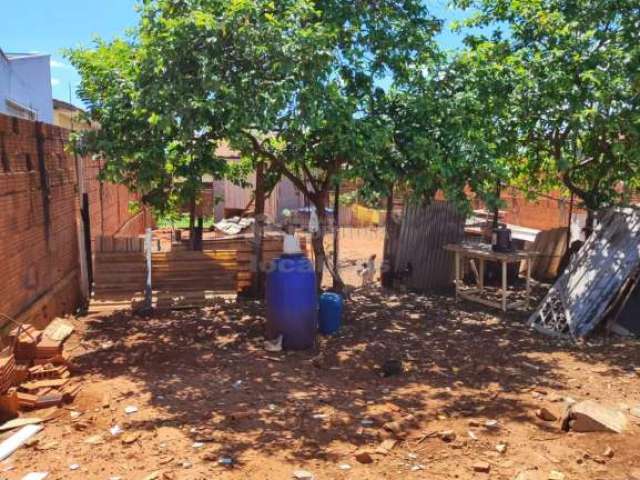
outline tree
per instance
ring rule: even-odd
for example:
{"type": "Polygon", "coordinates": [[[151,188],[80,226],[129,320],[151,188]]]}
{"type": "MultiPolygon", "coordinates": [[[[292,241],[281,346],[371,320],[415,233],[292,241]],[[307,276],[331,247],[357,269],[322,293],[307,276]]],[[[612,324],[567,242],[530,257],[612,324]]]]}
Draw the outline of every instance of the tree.
{"type": "Polygon", "coordinates": [[[472,52],[489,52],[487,68],[503,72],[513,86],[508,96],[511,105],[509,121],[518,132],[518,155],[513,156],[511,164],[515,178],[522,186],[536,191],[564,186],[579,198],[590,214],[587,228],[592,226],[592,213],[601,207],[628,203],[640,185],[640,6],[636,0],[544,0],[533,2],[494,0],[464,1],[455,2],[462,7],[474,6],[477,11],[466,24],[472,26],[507,25],[508,35],[501,36],[469,35],[467,40],[472,52]]]}
{"type": "Polygon", "coordinates": [[[139,38],[135,41],[116,40],[112,42],[97,40],[92,49],[81,48],[67,52],[67,56],[80,73],[82,79],[77,92],[87,107],[89,117],[100,124],[100,129],[80,133],[75,147],[82,153],[92,153],[104,157],[106,161],[102,174],[104,179],[124,184],[132,191],[141,192],[143,202],[151,206],[159,213],[169,213],[189,204],[191,212],[192,240],[193,236],[193,210],[202,186],[202,175],[209,174],[220,179],[227,169],[226,162],[215,155],[216,145],[222,138],[216,125],[219,121],[214,112],[199,103],[192,102],[191,98],[180,94],[186,91],[193,95],[201,85],[188,75],[171,79],[161,76],[163,59],[156,57],[145,41],[139,38]]]}
{"type": "Polygon", "coordinates": [[[274,170],[291,180],[316,208],[322,231],[312,239],[319,283],[326,261],[323,239],[328,194],[336,173],[341,169],[375,156],[388,143],[390,132],[388,121],[372,109],[375,98],[385,94],[380,84],[393,80],[401,83],[417,73],[416,66],[433,50],[433,36],[440,26],[419,0],[365,2],[361,1],[261,0],[256,1],[186,0],[179,1],[157,0],[144,3],[139,36],[153,57],[161,59],[162,77],[167,79],[168,87],[182,74],[185,63],[200,84],[191,91],[180,90],[192,102],[205,104],[218,117],[225,117],[218,130],[244,153],[258,156],[274,170]]]}

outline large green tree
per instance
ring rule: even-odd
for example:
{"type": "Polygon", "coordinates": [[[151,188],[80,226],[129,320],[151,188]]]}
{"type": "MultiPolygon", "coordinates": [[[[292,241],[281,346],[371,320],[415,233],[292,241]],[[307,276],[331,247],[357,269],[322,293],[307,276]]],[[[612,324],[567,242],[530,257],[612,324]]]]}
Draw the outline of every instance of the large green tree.
{"type": "Polygon", "coordinates": [[[502,117],[511,130],[517,130],[518,155],[513,156],[511,164],[513,176],[524,187],[539,191],[546,188],[565,187],[579,198],[590,213],[604,206],[627,203],[640,185],[640,4],[635,0],[540,0],[528,2],[513,0],[456,1],[459,6],[475,8],[475,13],[467,23],[472,26],[492,26],[506,30],[504,35],[485,36],[476,34],[468,37],[469,55],[485,60],[485,68],[500,73],[502,81],[511,86],[501,95],[507,95],[511,105],[502,117]]]}
{"type": "Polygon", "coordinates": [[[104,179],[124,184],[131,190],[141,192],[143,201],[161,213],[172,212],[196,200],[202,186],[202,176],[208,173],[220,179],[227,169],[226,163],[215,155],[216,146],[221,139],[219,112],[203,107],[206,102],[196,103],[182,93],[187,91],[191,94],[201,86],[186,74],[172,79],[162,75],[164,59],[156,57],[142,39],[128,41],[118,40],[111,42],[97,40],[92,48],[83,48],[67,51],[68,56],[81,75],[78,93],[85,104],[90,118],[99,124],[99,129],[81,132],[75,147],[83,153],[92,153],[104,157],[106,161],[102,174],[104,179]]]}
{"type": "Polygon", "coordinates": [[[215,133],[222,135],[245,154],[257,155],[270,169],[290,179],[315,207],[320,218],[321,232],[313,238],[317,275],[321,279],[326,257],[322,240],[329,192],[337,172],[357,163],[373,158],[388,144],[392,130],[386,116],[380,116],[373,107],[376,98],[385,94],[381,84],[409,80],[433,50],[433,36],[440,26],[419,0],[392,1],[284,0],[280,1],[156,0],[144,2],[138,36],[139,45],[149,53],[144,56],[159,66],[157,75],[166,80],[168,90],[186,74],[198,86],[180,90],[180,103],[201,105],[217,119],[223,119],[215,133]]]}

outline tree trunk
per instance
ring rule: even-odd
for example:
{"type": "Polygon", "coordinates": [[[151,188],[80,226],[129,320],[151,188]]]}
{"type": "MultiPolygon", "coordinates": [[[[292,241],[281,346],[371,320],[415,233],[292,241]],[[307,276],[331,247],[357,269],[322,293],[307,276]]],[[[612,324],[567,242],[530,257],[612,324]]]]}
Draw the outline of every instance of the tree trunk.
{"type": "Polygon", "coordinates": [[[252,292],[255,298],[261,298],[263,295],[263,275],[261,266],[262,260],[262,249],[264,233],[264,213],[265,201],[264,178],[264,162],[258,162],[256,168],[255,203],[254,241],[253,252],[254,260],[253,271],[252,292]]]}
{"type": "Polygon", "coordinates": [[[318,215],[319,231],[312,235],[312,246],[314,251],[315,261],[315,267],[317,286],[318,290],[321,290],[324,268],[326,266],[333,278],[338,292],[344,290],[344,283],[337,272],[336,273],[327,260],[326,252],[324,246],[324,235],[326,231],[327,217],[325,207],[325,202],[328,192],[325,191],[315,196],[312,201],[316,209],[316,214],[318,215]]]}
{"type": "Polygon", "coordinates": [[[387,198],[385,222],[385,235],[383,251],[383,257],[381,277],[382,286],[386,288],[392,288],[395,274],[394,270],[395,266],[395,256],[397,244],[397,226],[393,217],[394,195],[394,186],[391,185],[389,194],[387,198]]]}
{"type": "Polygon", "coordinates": [[[333,225],[334,230],[333,243],[333,269],[337,276],[334,276],[333,281],[333,289],[336,291],[340,291],[343,289],[344,285],[339,277],[339,233],[340,225],[339,206],[340,186],[339,182],[335,186],[333,225]]]}
{"type": "Polygon", "coordinates": [[[595,213],[593,209],[587,207],[587,215],[584,230],[585,240],[586,240],[590,237],[593,232],[595,223],[595,213]]]}

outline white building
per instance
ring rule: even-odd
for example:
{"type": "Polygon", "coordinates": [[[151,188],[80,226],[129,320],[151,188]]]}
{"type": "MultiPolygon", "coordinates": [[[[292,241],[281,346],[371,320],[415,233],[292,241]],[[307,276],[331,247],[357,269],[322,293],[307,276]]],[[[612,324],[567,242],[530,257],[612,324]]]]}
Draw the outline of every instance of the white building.
{"type": "Polygon", "coordinates": [[[53,108],[50,63],[50,56],[45,54],[13,53],[5,53],[0,48],[0,113],[27,119],[42,121],[48,123],[53,123],[53,108]]]}

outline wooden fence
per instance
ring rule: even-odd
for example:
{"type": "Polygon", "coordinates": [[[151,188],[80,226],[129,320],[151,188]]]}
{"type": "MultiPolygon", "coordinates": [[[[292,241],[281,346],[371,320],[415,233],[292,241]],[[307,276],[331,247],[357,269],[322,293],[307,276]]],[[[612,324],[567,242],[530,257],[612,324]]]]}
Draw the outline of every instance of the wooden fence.
{"type": "MultiPolygon", "coordinates": [[[[155,292],[171,294],[175,293],[213,291],[242,293],[251,287],[254,273],[258,270],[254,258],[252,235],[240,235],[234,238],[226,238],[203,240],[203,251],[188,251],[183,244],[172,245],[172,251],[160,251],[154,247],[152,251],[152,288],[155,292]]],[[[144,239],[136,238],[98,237],[94,257],[94,292],[99,296],[132,294],[137,295],[144,291],[146,276],[146,266],[144,248],[144,239]]],[[[262,269],[283,252],[283,235],[266,234],[263,245],[262,269]]],[[[306,252],[306,241],[303,236],[300,241],[302,249],[306,252]]]]}

